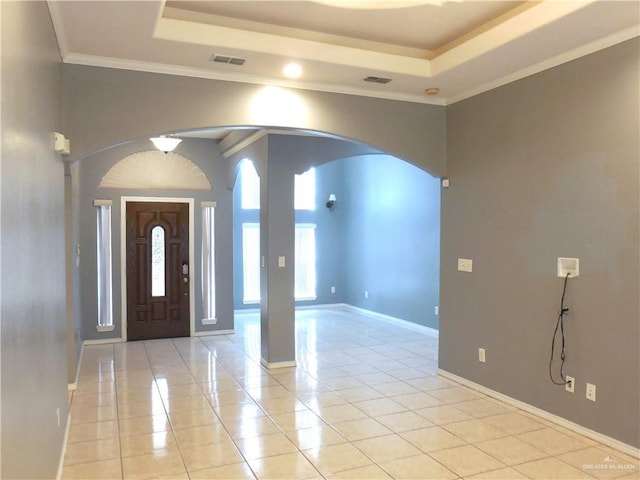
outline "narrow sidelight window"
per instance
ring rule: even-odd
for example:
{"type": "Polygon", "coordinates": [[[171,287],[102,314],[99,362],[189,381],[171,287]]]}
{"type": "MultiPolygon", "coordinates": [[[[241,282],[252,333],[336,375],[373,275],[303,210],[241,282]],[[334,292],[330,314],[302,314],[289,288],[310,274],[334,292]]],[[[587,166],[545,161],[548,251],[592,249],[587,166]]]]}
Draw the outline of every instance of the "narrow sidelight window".
{"type": "Polygon", "coordinates": [[[97,323],[98,330],[110,330],[113,328],[112,293],[112,261],[111,200],[94,200],[94,204],[97,214],[97,298],[98,302],[97,323]]]}
{"type": "Polygon", "coordinates": [[[202,202],[202,280],[203,324],[216,323],[216,316],[215,277],[215,257],[214,228],[215,224],[214,217],[216,202],[202,202]]]}

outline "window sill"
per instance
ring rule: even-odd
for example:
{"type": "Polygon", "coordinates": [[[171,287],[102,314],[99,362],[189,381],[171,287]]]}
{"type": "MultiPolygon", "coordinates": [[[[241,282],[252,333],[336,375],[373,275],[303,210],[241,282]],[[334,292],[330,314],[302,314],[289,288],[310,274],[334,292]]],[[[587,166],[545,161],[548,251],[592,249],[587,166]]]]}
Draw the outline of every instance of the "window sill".
{"type": "Polygon", "coordinates": [[[114,331],[115,327],[114,325],[104,325],[106,326],[97,325],[96,328],[98,332],[107,332],[114,331]]]}
{"type": "Polygon", "coordinates": [[[315,296],[311,297],[297,297],[295,298],[295,302],[304,301],[313,301],[317,300],[317,297],[315,296]]]}
{"type": "Polygon", "coordinates": [[[243,304],[246,305],[256,305],[260,303],[260,302],[259,298],[258,300],[243,300],[243,304]]]}
{"type": "Polygon", "coordinates": [[[213,318],[209,319],[202,319],[201,321],[202,325],[212,325],[217,324],[217,320],[216,318],[213,318]]]}

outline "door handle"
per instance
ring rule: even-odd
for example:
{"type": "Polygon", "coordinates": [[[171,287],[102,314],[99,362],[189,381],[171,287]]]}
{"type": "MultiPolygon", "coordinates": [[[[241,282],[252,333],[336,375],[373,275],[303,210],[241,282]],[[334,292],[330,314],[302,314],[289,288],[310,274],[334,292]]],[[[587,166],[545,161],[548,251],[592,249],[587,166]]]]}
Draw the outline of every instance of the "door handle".
{"type": "Polygon", "coordinates": [[[184,283],[188,283],[189,279],[189,266],[187,262],[183,262],[182,267],[183,281],[184,283]]]}

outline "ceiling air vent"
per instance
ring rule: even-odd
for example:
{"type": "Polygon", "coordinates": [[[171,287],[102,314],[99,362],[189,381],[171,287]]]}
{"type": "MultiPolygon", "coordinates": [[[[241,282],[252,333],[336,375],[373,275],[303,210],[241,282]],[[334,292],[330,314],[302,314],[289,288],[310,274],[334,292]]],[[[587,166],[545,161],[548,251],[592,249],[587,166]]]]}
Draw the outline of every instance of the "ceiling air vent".
{"type": "Polygon", "coordinates": [[[218,55],[214,54],[210,60],[211,62],[228,64],[240,66],[245,63],[246,59],[240,58],[224,55],[218,55]]]}
{"type": "Polygon", "coordinates": [[[366,82],[384,84],[386,84],[392,81],[392,79],[381,77],[371,76],[369,76],[363,79],[366,82]]]}

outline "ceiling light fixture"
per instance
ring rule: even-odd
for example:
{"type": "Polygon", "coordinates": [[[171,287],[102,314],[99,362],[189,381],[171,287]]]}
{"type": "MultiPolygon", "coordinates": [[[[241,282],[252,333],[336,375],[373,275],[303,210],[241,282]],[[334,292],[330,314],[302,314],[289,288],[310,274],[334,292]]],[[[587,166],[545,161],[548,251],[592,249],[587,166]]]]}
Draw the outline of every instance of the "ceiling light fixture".
{"type": "Polygon", "coordinates": [[[430,87],[425,89],[425,93],[428,95],[437,95],[440,91],[441,90],[437,87],[430,87]]]}
{"type": "Polygon", "coordinates": [[[182,139],[176,137],[164,135],[161,135],[158,137],[149,138],[157,149],[164,152],[165,154],[174,150],[177,146],[182,140],[182,139]]]}
{"type": "Polygon", "coordinates": [[[293,62],[288,64],[284,67],[283,72],[286,77],[291,79],[295,79],[300,78],[303,72],[302,67],[298,64],[293,62]]]}

